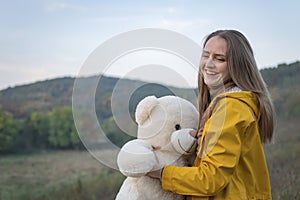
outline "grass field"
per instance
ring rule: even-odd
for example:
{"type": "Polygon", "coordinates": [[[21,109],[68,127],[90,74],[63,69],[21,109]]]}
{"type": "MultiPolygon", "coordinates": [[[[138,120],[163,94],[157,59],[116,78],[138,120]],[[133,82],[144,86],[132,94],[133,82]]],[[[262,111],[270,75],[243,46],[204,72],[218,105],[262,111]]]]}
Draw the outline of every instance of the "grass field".
{"type": "Polygon", "coordinates": [[[273,200],[300,200],[300,175],[299,171],[300,167],[300,128],[299,119],[282,120],[282,119],[278,121],[277,129],[275,136],[275,143],[270,145],[265,145],[265,152],[267,160],[271,182],[273,200]]]}
{"type": "Polygon", "coordinates": [[[61,199],[113,199],[118,189],[124,178],[119,172],[110,169],[102,165],[85,151],[60,151],[58,152],[47,152],[28,155],[23,155],[5,156],[0,158],[0,199],[6,200],[7,199],[61,199]]]}
{"type": "MultiPolygon", "coordinates": [[[[113,200],[124,178],[118,171],[110,169],[101,164],[86,151],[55,151],[51,152],[43,152],[26,155],[9,155],[0,157],[0,200],[60,200],[64,199],[81,200],[102,200],[113,200]]],[[[280,122],[277,129],[275,144],[265,146],[265,150],[271,179],[273,200],[285,200],[300,199],[300,178],[299,173],[300,165],[300,161],[299,157],[300,153],[300,127],[297,120],[291,121],[280,122]]]]}

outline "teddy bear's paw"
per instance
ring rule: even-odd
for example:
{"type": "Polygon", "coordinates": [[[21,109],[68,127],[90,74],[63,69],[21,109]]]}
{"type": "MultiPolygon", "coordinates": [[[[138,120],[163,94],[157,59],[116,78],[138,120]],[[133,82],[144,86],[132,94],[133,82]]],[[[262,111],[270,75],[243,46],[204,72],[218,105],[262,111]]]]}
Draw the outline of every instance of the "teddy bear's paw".
{"type": "Polygon", "coordinates": [[[197,140],[193,137],[191,136],[189,132],[194,129],[180,129],[182,130],[178,130],[172,133],[171,139],[171,143],[174,149],[180,154],[188,155],[194,153],[195,149],[197,145],[197,140]]]}
{"type": "Polygon", "coordinates": [[[137,177],[145,175],[147,173],[152,170],[157,161],[153,152],[152,146],[146,141],[138,139],[137,139],[130,141],[125,144],[120,151],[118,155],[117,162],[119,169],[125,176],[133,177],[137,177]]]}

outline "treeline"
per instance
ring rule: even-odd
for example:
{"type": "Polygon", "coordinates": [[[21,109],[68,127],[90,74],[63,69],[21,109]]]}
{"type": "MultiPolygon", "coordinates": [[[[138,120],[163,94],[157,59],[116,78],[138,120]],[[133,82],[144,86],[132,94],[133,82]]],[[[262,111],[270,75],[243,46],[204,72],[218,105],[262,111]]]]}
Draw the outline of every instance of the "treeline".
{"type": "MultiPolygon", "coordinates": [[[[14,118],[10,112],[0,109],[0,154],[7,153],[23,153],[32,152],[38,150],[81,150],[85,148],[80,139],[77,131],[75,125],[72,112],[72,108],[68,106],[61,107],[58,107],[47,113],[35,112],[32,113],[25,119],[14,118]]],[[[108,118],[101,120],[100,124],[107,138],[116,145],[121,146],[126,142],[132,138],[132,137],[123,133],[116,124],[112,116],[108,117],[108,118]]]]}
{"type": "Polygon", "coordinates": [[[0,153],[17,153],[33,151],[37,150],[56,149],[82,149],[83,146],[78,135],[74,124],[72,112],[71,108],[66,106],[66,107],[55,108],[50,112],[46,114],[35,112],[31,113],[25,120],[15,119],[12,114],[4,110],[0,110],[0,153]]]}

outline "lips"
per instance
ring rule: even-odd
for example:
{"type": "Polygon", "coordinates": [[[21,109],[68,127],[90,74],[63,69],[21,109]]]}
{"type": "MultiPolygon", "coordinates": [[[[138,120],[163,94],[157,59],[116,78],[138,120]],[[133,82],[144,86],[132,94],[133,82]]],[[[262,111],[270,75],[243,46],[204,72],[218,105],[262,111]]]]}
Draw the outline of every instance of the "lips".
{"type": "Polygon", "coordinates": [[[217,75],[219,73],[217,72],[208,70],[204,70],[207,75],[217,75]]]}

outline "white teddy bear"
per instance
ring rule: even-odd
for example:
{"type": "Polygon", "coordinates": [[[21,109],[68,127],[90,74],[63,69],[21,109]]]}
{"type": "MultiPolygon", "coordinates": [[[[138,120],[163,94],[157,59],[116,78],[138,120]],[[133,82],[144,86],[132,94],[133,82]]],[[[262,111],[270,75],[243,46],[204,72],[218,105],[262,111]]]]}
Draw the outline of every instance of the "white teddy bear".
{"type": "Polygon", "coordinates": [[[122,148],[118,155],[117,163],[120,171],[127,177],[123,183],[115,200],[152,200],[156,199],[165,200],[183,200],[184,196],[164,191],[159,180],[148,177],[146,174],[151,171],[157,170],[166,165],[172,165],[185,166],[193,163],[195,148],[197,144],[196,139],[189,134],[190,129],[197,129],[199,116],[198,112],[194,105],[188,101],[179,97],[171,96],[166,96],[159,98],[152,96],[148,96],[141,101],[137,106],[135,116],[138,126],[137,139],[127,142],[122,148]]]}

